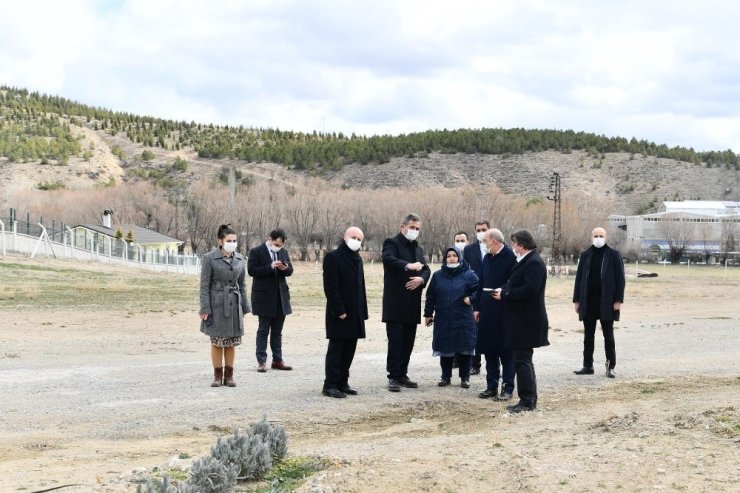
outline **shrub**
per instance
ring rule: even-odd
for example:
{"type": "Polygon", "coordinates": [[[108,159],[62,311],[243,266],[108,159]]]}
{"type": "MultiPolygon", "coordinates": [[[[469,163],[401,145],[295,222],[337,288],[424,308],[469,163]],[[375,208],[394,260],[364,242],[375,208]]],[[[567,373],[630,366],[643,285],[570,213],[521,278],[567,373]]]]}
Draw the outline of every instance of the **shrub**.
{"type": "Polygon", "coordinates": [[[222,462],[212,455],[208,455],[201,458],[194,462],[191,471],[190,479],[183,486],[194,488],[193,491],[197,491],[200,493],[224,493],[232,490],[237,482],[237,475],[239,471],[239,465],[231,463],[227,464],[222,462]]]}
{"type": "MultiPolygon", "coordinates": [[[[148,480],[145,486],[140,484],[136,493],[211,493],[232,491],[238,480],[258,480],[264,478],[267,472],[272,468],[274,461],[278,463],[286,456],[288,448],[288,436],[283,426],[270,424],[264,415],[261,420],[250,427],[245,433],[235,430],[234,434],[224,439],[220,437],[212,448],[210,454],[199,459],[192,465],[189,480],[176,487],[171,486],[167,477],[160,481],[153,479],[148,480]]],[[[307,468],[302,474],[310,474],[307,468]]]]}

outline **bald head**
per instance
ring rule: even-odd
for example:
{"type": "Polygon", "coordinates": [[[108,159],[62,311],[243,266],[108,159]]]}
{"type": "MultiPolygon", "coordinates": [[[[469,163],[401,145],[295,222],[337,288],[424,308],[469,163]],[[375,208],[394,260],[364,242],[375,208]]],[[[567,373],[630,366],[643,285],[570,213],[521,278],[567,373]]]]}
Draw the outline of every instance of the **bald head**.
{"type": "Polygon", "coordinates": [[[606,232],[604,228],[598,227],[594,228],[591,234],[593,239],[594,238],[602,238],[606,239],[606,232]]]}
{"type": "Polygon", "coordinates": [[[364,240],[364,235],[361,229],[353,226],[348,228],[345,232],[344,237],[345,240],[350,239],[355,239],[361,242],[364,240]]]}

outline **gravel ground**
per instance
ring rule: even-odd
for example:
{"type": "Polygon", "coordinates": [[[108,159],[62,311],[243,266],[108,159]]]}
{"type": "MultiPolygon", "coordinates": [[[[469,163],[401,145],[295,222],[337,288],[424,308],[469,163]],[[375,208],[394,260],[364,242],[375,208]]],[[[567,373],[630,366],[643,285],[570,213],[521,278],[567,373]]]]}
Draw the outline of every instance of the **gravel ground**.
{"type": "MultiPolygon", "coordinates": [[[[439,362],[431,356],[431,331],[420,326],[409,375],[420,382],[420,389],[391,393],[385,389],[385,336],[376,305],[372,310],[367,339],[360,342],[350,381],[361,394],[341,401],[321,396],[325,344],[321,310],[300,311],[288,318],[283,342],[285,358],[295,371],[257,374],[253,353],[256,318],[248,316],[249,333],[237,353],[236,388],[211,388],[207,340],[198,332],[195,313],[149,313],[124,317],[108,311],[3,312],[0,345],[0,491],[47,487],[67,482],[82,482],[89,491],[126,491],[125,479],[134,466],[151,468],[173,453],[204,454],[217,435],[254,422],[265,412],[272,421],[284,422],[301,453],[330,453],[341,460],[342,451],[327,448],[326,437],[337,431],[330,428],[396,413],[403,413],[407,422],[439,405],[452,412],[466,409],[481,415],[501,412],[502,404],[477,399],[477,393],[485,387],[484,375],[474,376],[469,391],[458,387],[438,388],[439,362]]],[[[618,379],[608,381],[599,370],[595,376],[576,376],[571,371],[580,367],[582,332],[568,300],[552,300],[548,305],[552,328],[549,347],[535,350],[541,412],[546,415],[550,403],[561,402],[564,394],[589,395],[653,381],[705,378],[732,378],[740,375],[737,353],[740,341],[737,281],[732,281],[732,293],[708,280],[700,298],[686,296],[695,288],[690,283],[678,290],[667,291],[660,285],[639,287],[625,306],[624,319],[616,328],[618,379]]],[[[736,384],[721,401],[740,408],[736,384]]],[[[314,491],[332,491],[331,477],[314,484],[314,491]]],[[[597,333],[596,367],[604,363],[597,333]]],[[[362,461],[353,464],[358,471],[374,470],[372,464],[361,468],[362,461]]],[[[456,487],[460,491],[476,490],[469,484],[456,487]]],[[[368,427],[371,433],[388,427],[368,427]]],[[[353,487],[363,489],[361,479],[353,487]]]]}

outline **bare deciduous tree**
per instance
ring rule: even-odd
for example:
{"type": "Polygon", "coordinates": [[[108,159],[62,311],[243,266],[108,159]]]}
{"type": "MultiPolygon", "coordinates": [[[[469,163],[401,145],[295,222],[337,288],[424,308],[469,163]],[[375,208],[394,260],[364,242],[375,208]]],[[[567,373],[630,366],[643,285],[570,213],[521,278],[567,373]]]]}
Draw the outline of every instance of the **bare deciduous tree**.
{"type": "Polygon", "coordinates": [[[663,215],[660,220],[660,228],[667,242],[672,263],[678,263],[691,242],[694,238],[695,230],[695,225],[685,214],[677,213],[663,215]]]}

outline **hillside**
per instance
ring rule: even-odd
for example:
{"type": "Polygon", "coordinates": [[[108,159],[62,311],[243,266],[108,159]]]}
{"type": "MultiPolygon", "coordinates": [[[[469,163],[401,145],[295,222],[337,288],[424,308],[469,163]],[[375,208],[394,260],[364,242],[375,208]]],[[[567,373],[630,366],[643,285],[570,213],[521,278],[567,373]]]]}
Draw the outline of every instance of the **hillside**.
{"type": "Polygon", "coordinates": [[[80,189],[116,185],[126,181],[151,181],[166,189],[183,189],[204,177],[224,180],[224,169],[233,166],[244,184],[265,178],[298,185],[307,174],[327,179],[340,188],[363,188],[444,186],[448,188],[495,183],[503,192],[541,198],[547,197],[550,174],[560,172],[564,190],[578,190],[591,194],[612,197],[620,214],[650,211],[663,200],[692,199],[740,200],[738,157],[731,151],[697,153],[690,149],[668,147],[634,139],[609,138],[585,133],[511,129],[492,129],[425,132],[417,135],[367,137],[291,133],[277,130],[233,128],[163,120],[112,112],[57,98],[0,87],[0,185],[8,196],[35,189],[80,189]]]}

